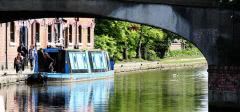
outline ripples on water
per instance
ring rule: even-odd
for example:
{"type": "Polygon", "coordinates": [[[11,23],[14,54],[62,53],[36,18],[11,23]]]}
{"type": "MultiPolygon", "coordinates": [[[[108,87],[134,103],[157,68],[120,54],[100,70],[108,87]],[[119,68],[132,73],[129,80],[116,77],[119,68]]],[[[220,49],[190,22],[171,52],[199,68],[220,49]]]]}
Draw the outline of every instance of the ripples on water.
{"type": "Polygon", "coordinates": [[[206,68],[199,68],[195,69],[174,70],[160,71],[153,71],[123,74],[114,76],[116,78],[76,83],[59,83],[43,85],[35,85],[29,86],[22,84],[2,87],[0,90],[0,112],[37,112],[39,111],[50,112],[54,111],[59,112],[65,112],[69,111],[74,112],[124,112],[203,112],[208,111],[207,76],[206,68]]]}

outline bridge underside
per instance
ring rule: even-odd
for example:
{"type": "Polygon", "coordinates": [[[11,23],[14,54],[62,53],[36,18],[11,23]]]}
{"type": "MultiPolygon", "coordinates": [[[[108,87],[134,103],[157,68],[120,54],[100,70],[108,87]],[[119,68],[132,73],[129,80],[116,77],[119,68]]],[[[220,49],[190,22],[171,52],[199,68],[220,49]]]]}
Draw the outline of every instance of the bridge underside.
{"type": "Polygon", "coordinates": [[[33,18],[54,17],[69,17],[67,16],[76,17],[102,17],[122,20],[149,25],[167,30],[175,33],[194,43],[201,51],[207,60],[209,67],[208,71],[209,73],[209,106],[220,107],[240,107],[240,53],[237,51],[240,51],[240,11],[234,7],[230,8],[213,7],[209,8],[193,7],[170,5],[155,4],[126,2],[128,0],[118,1],[99,0],[81,1],[76,1],[58,0],[54,1],[36,0],[28,0],[9,2],[9,0],[1,0],[0,5],[0,22],[5,22],[13,20],[33,18]],[[4,3],[4,6],[1,4],[4,3]]]}
{"type": "Polygon", "coordinates": [[[31,19],[46,18],[53,18],[60,17],[58,18],[65,17],[78,17],[95,18],[101,18],[102,16],[91,14],[84,13],[78,12],[62,12],[46,11],[19,11],[21,12],[17,11],[0,11],[0,23],[5,23],[10,21],[23,20],[31,19]]]}
{"type": "Polygon", "coordinates": [[[240,1],[236,0],[121,0],[119,1],[131,2],[140,3],[138,2],[143,3],[150,3],[161,4],[176,5],[180,6],[197,7],[204,7],[219,8],[223,8],[221,7],[228,8],[233,8],[231,7],[239,8],[240,4],[239,5],[240,1]]]}

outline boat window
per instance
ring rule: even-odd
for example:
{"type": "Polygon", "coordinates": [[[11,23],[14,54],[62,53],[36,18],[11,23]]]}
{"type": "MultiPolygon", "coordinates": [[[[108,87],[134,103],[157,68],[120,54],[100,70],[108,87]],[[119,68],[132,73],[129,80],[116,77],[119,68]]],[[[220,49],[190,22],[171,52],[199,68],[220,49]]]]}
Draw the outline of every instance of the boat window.
{"type": "Polygon", "coordinates": [[[103,72],[108,70],[108,66],[105,53],[103,52],[96,51],[92,51],[91,53],[90,51],[90,58],[91,56],[90,60],[92,71],[93,72],[103,72]]]}
{"type": "Polygon", "coordinates": [[[93,53],[92,56],[93,65],[93,69],[105,69],[106,67],[106,63],[104,55],[103,56],[101,52],[97,53],[93,53]]]}
{"type": "Polygon", "coordinates": [[[85,52],[69,52],[69,56],[71,67],[72,71],[73,70],[72,72],[78,72],[76,71],[81,72],[88,72],[88,61],[87,56],[85,52]],[[81,71],[82,70],[84,71],[81,71]]]}

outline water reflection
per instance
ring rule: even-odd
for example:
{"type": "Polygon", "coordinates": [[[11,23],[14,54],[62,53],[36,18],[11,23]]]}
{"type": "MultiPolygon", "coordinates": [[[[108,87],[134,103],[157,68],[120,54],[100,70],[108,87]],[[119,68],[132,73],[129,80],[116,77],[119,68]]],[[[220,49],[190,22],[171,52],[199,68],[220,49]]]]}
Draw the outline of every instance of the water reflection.
{"type": "Polygon", "coordinates": [[[59,83],[44,85],[36,85],[28,86],[23,84],[7,86],[0,88],[0,112],[36,112],[40,111],[48,112],[52,111],[63,112],[102,112],[204,112],[208,111],[207,76],[206,68],[201,68],[195,69],[176,70],[143,72],[126,74],[116,75],[114,79],[96,80],[87,82],[75,83],[59,83]]]}
{"type": "Polygon", "coordinates": [[[62,83],[64,84],[55,83],[57,84],[39,85],[30,86],[24,85],[9,86],[7,87],[1,88],[0,95],[0,103],[4,103],[0,107],[1,112],[7,111],[7,112],[11,111],[18,112],[26,112],[49,111],[53,111],[64,112],[69,111],[76,112],[74,111],[83,112],[92,112],[96,110],[105,111],[107,110],[106,106],[101,105],[108,105],[108,101],[110,93],[113,89],[113,79],[106,79],[104,80],[99,80],[87,82],[75,83],[62,83]],[[1,101],[1,97],[3,98],[1,101]]]}

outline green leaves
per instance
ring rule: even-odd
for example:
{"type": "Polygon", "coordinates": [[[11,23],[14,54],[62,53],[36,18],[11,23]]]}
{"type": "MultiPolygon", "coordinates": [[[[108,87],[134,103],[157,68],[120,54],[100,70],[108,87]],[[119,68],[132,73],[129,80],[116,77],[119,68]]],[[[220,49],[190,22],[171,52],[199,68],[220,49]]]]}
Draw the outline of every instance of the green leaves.
{"type": "Polygon", "coordinates": [[[117,51],[116,43],[113,38],[110,37],[105,35],[99,35],[101,36],[96,36],[95,39],[95,48],[100,49],[107,51],[108,51],[110,57],[113,57],[114,54],[118,52],[117,51]]]}
{"type": "MultiPolygon", "coordinates": [[[[153,60],[159,58],[163,58],[168,50],[171,43],[174,39],[178,39],[181,37],[173,33],[164,31],[161,29],[156,28],[144,25],[120,21],[107,20],[103,19],[97,19],[96,21],[95,34],[96,35],[95,40],[95,47],[101,49],[108,51],[110,56],[116,58],[114,59],[120,60],[138,57],[136,58],[141,58],[149,60],[153,60]]],[[[191,48],[193,46],[189,43],[185,42],[187,48],[191,48]]]]}

